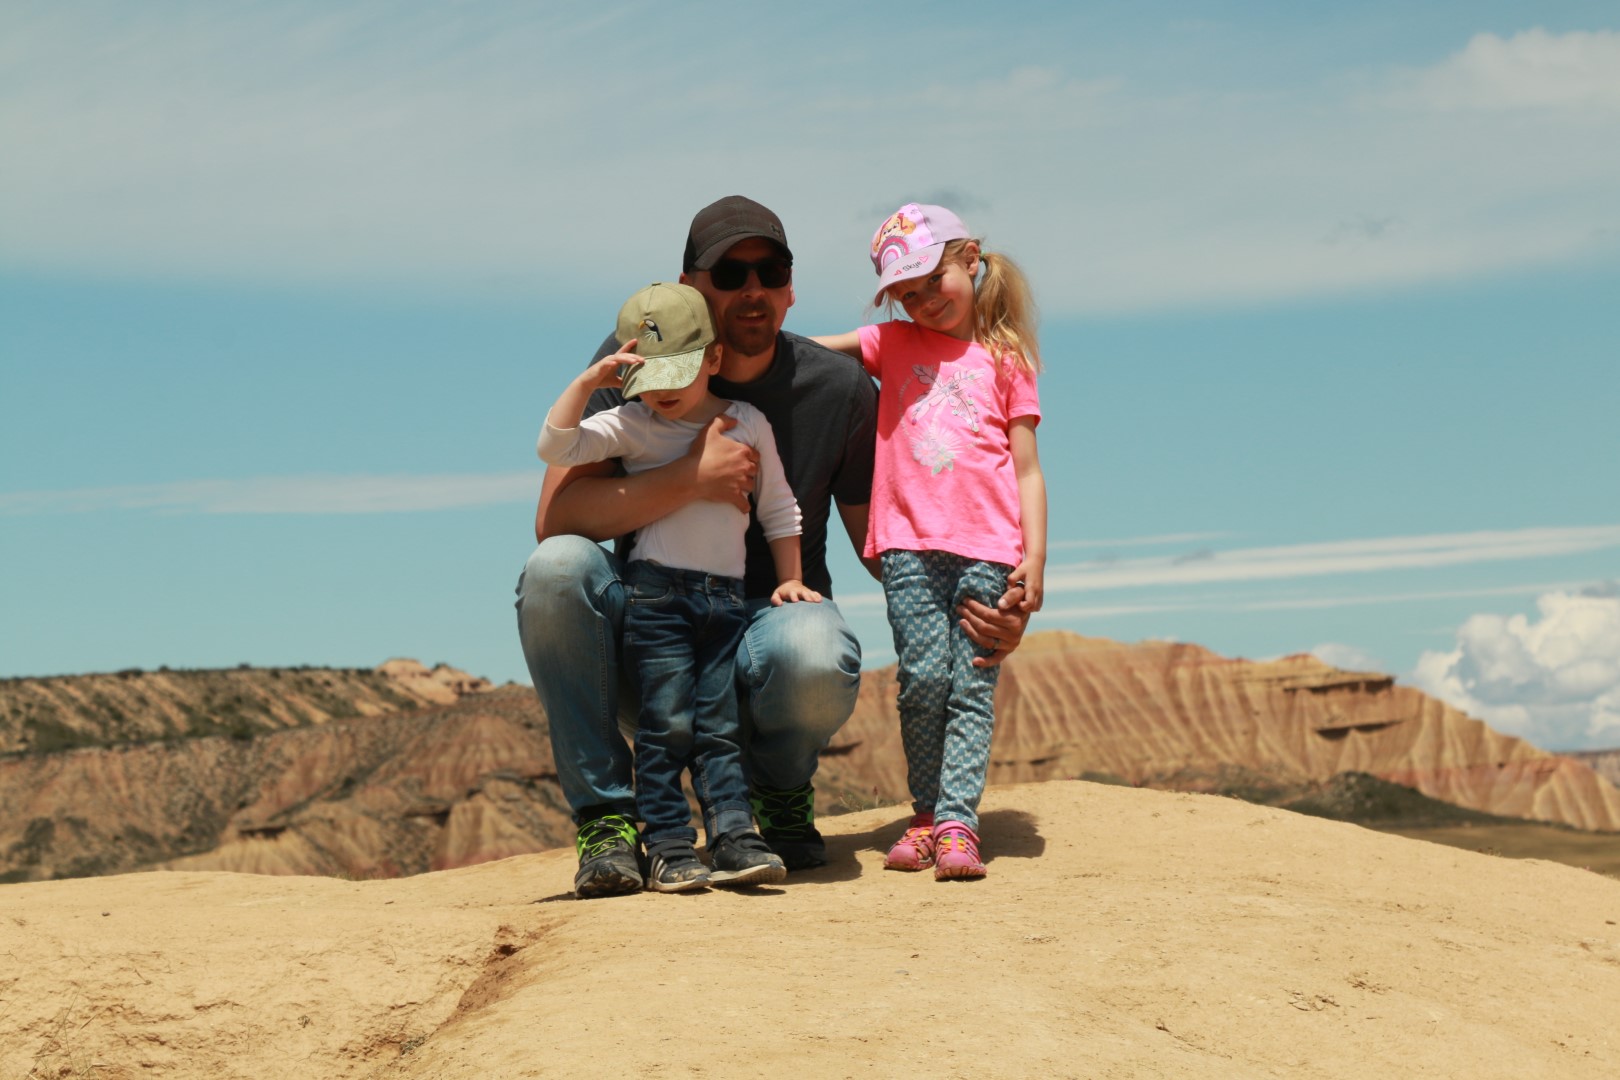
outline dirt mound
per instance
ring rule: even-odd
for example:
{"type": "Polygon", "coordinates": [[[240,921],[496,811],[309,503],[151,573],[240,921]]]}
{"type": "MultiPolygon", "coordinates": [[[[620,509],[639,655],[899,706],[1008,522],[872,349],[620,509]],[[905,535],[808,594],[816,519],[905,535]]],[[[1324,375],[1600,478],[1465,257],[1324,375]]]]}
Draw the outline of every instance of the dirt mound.
{"type": "Polygon", "coordinates": [[[565,850],[385,883],[176,872],[1,887],[0,1075],[106,1078],[506,1078],[690,1073],[717,1076],[1004,1076],[1209,1078],[1423,1076],[1596,1080],[1620,1074],[1614,1003],[1620,1000],[1620,882],[1565,866],[1472,854],[1223,798],[1070,782],[991,788],[982,819],[991,876],[977,884],[882,871],[880,849],[900,831],[906,812],[888,807],[826,821],[833,863],[769,889],[568,901],[573,854],[565,850]]]}

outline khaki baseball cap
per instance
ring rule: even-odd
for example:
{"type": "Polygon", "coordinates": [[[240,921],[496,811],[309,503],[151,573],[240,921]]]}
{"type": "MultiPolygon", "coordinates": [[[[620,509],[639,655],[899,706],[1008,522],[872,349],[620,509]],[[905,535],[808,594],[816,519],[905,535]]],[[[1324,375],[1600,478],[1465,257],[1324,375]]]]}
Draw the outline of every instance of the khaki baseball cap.
{"type": "Polygon", "coordinates": [[[716,338],[707,302],[697,289],[682,284],[655,282],[633,294],[620,308],[615,336],[621,347],[636,339],[636,354],[644,360],[641,365],[624,365],[622,395],[628,400],[650,391],[679,390],[691,384],[700,370],[705,350],[716,338]]]}

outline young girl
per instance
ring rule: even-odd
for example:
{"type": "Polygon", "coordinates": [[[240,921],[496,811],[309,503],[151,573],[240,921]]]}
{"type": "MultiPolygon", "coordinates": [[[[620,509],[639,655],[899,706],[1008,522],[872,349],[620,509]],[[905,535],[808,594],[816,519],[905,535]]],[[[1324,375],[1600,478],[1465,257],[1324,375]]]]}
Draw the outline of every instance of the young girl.
{"type": "Polygon", "coordinates": [[[992,607],[1011,586],[1023,586],[1022,611],[1041,609],[1046,548],[1046,496],[1034,432],[1040,416],[1035,376],[1040,366],[1028,281],[1006,256],[985,252],[956,215],[941,207],[910,203],[891,215],[875,233],[870,252],[881,283],[873,303],[900,306],[911,321],[888,321],[817,341],[861,359],[867,370],[881,382],[877,457],[865,556],[878,556],[899,663],[899,709],[915,816],[887,855],[885,867],[907,871],[934,867],[936,879],[982,878],[977,811],[987,774],[998,666],[974,666],[991,651],[975,647],[953,615],[969,597],[992,607]]]}

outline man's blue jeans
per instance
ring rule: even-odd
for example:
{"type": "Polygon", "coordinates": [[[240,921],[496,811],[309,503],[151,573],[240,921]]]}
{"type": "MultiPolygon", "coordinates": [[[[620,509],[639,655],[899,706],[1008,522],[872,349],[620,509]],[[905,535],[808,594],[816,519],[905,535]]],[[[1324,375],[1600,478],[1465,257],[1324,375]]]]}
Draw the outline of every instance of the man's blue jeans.
{"type": "MultiPolygon", "coordinates": [[[[518,582],[517,610],[520,638],[533,683],[548,717],[554,757],[563,793],[578,821],[608,810],[635,816],[632,757],[623,731],[633,731],[640,704],[621,659],[624,602],[623,563],[611,552],[581,536],[547,538],[531,555],[518,582]]],[[[748,600],[749,624],[735,663],[745,773],[751,787],[784,790],[802,786],[814,776],[820,752],[852,713],[860,679],[860,647],[832,600],[771,606],[768,599],[748,600]]]]}
{"type": "Polygon", "coordinates": [[[689,807],[682,790],[682,775],[689,767],[711,845],[724,833],[752,827],[747,785],[743,775],[734,673],[747,618],[741,580],[639,561],[629,563],[625,577],[624,660],[642,700],[635,740],[636,802],[649,844],[671,839],[696,840],[689,807]]]}

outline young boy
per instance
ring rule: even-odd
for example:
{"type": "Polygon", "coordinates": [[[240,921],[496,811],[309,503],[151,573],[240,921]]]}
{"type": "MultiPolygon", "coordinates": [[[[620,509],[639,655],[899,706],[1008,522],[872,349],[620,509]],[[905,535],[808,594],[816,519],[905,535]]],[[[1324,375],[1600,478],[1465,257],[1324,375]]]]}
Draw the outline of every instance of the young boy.
{"type": "MultiPolygon", "coordinates": [[[[736,657],[747,620],[742,580],[749,515],[726,502],[694,501],[638,531],[625,576],[624,653],[642,702],[635,745],[637,814],[643,819],[650,865],[647,887],[673,893],[714,885],[756,885],[782,881],[787,871],[754,828],[741,761],[734,677],[736,657]],[[689,768],[701,804],[712,866],[705,869],[695,850],[696,835],[681,787],[682,770],[689,768]]],[[[771,603],[822,600],[801,581],[800,510],[786,481],[769,422],[751,405],[719,399],[707,388],[722,359],[706,301],[696,288],[656,282],[633,295],[620,310],[616,336],[622,350],[591,365],[567,387],[549,411],[537,448],[550,465],[576,465],[618,457],[629,474],[654,468],[680,457],[709,422],[724,412],[738,421],[726,434],[753,447],[760,454],[755,509],[773,554],[778,581],[771,603]],[[580,420],[592,392],[618,385],[627,404],[580,420]]]]}

